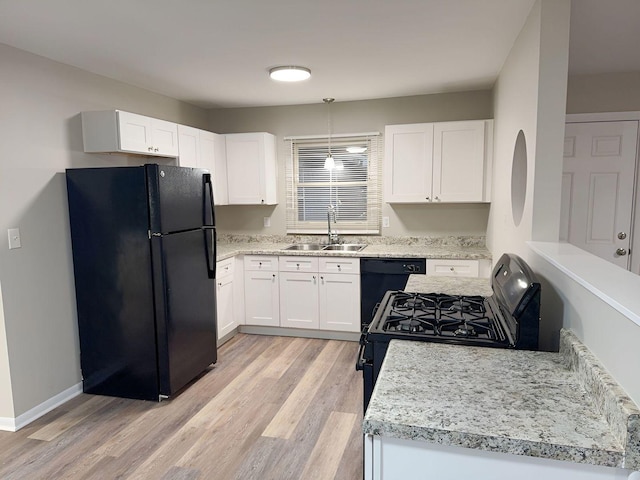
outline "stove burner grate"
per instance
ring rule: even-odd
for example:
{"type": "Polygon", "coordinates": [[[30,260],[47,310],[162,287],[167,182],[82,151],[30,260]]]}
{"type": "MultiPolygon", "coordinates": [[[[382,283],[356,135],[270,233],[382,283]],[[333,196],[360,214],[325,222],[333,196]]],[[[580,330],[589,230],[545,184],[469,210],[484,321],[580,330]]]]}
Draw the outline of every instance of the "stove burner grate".
{"type": "Polygon", "coordinates": [[[485,307],[484,298],[479,296],[455,296],[440,294],[424,294],[397,292],[388,303],[383,320],[382,331],[429,337],[437,336],[472,340],[477,339],[494,340],[501,337],[497,332],[497,328],[494,321],[485,307]]]}

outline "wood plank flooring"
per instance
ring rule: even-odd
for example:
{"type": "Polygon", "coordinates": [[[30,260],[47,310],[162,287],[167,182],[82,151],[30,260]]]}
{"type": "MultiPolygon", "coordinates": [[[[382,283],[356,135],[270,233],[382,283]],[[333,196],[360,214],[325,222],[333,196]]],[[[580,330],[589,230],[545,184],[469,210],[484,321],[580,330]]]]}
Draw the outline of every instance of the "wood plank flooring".
{"type": "Polygon", "coordinates": [[[360,480],[362,476],[362,377],[354,368],[358,346],[355,342],[247,335],[239,334],[220,348],[218,362],[171,401],[157,403],[82,394],[17,432],[0,432],[0,479],[58,479],[263,480],[274,479],[360,480]]]}

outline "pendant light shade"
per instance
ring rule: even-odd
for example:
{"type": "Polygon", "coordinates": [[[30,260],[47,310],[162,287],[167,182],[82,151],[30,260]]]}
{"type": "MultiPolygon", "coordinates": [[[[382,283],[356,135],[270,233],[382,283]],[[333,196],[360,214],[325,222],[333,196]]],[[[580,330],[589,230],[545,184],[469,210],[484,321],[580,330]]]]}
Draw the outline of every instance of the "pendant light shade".
{"type": "Polygon", "coordinates": [[[309,68],[298,66],[280,66],[269,69],[269,73],[270,77],[274,80],[288,82],[293,82],[302,81],[307,79],[311,77],[311,72],[309,68]]]}

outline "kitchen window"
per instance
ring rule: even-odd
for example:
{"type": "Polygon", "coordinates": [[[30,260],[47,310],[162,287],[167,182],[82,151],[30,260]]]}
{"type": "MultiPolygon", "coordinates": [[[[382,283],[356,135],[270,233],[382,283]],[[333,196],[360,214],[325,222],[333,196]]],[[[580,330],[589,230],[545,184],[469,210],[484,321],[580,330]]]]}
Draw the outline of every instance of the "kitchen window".
{"type": "Polygon", "coordinates": [[[330,206],[335,208],[335,224],[331,217],[331,229],[341,234],[380,234],[381,198],[381,180],[379,154],[380,138],[377,134],[332,135],[330,145],[327,137],[286,137],[291,152],[286,165],[287,191],[286,220],[287,233],[302,234],[327,234],[327,217],[330,206]],[[327,161],[330,152],[333,161],[327,161]]]}

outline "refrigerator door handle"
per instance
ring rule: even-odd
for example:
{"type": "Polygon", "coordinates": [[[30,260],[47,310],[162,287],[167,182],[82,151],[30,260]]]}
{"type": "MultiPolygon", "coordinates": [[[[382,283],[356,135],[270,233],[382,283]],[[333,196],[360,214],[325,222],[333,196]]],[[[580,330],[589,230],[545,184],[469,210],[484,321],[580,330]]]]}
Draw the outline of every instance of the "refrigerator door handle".
{"type": "Polygon", "coordinates": [[[203,227],[202,227],[205,237],[205,252],[207,264],[207,271],[210,279],[216,279],[217,235],[215,224],[213,189],[211,176],[208,172],[203,175],[203,227]],[[210,218],[211,223],[208,223],[207,212],[211,211],[210,218]],[[207,196],[210,202],[207,205],[207,196]]]}

